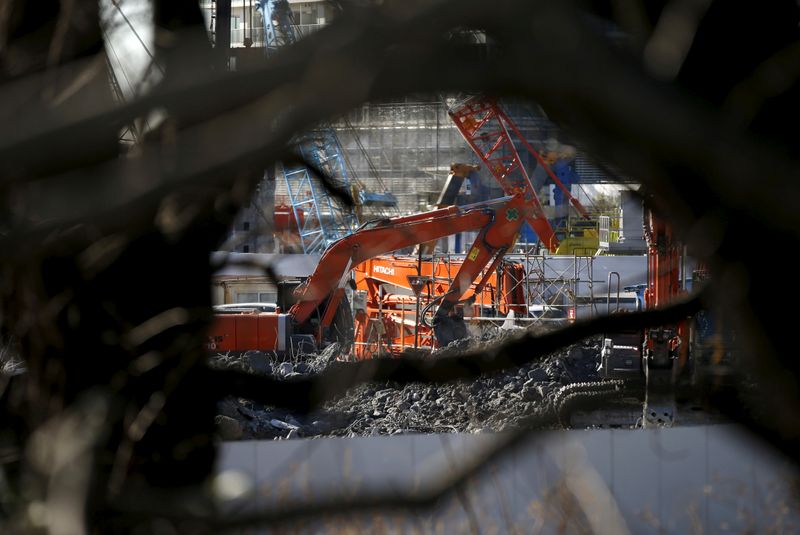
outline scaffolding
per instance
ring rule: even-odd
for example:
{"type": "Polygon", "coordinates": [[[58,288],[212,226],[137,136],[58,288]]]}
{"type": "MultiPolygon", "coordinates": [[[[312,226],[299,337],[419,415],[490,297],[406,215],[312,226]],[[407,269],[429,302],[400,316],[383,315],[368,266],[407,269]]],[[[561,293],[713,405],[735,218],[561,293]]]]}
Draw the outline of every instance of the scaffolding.
{"type": "MultiPolygon", "coordinates": [[[[448,104],[438,97],[425,100],[418,97],[389,102],[366,103],[350,112],[344,117],[332,120],[329,126],[336,132],[342,152],[347,158],[348,179],[360,181],[363,191],[393,194],[396,199],[396,214],[406,214],[429,210],[434,206],[449,172],[451,163],[479,164],[479,160],[464,140],[447,113],[448,104]]],[[[558,137],[558,131],[546,118],[535,114],[526,106],[511,102],[503,105],[527,140],[539,144],[552,137],[558,137]]],[[[481,168],[469,193],[464,188],[457,202],[463,204],[500,197],[504,192],[485,168],[481,168]]],[[[530,178],[535,187],[541,187],[546,178],[545,172],[533,164],[533,158],[525,151],[519,155],[525,166],[535,170],[530,178]]],[[[362,222],[383,217],[379,206],[362,205],[358,219],[362,222]]],[[[289,205],[289,193],[285,180],[279,175],[275,192],[277,204],[284,200],[289,205]]]]}
{"type": "Polygon", "coordinates": [[[439,100],[426,101],[412,100],[366,104],[354,110],[346,117],[334,123],[344,150],[349,156],[352,168],[362,179],[367,189],[378,192],[387,187],[397,198],[398,209],[402,214],[429,210],[434,203],[448,174],[451,163],[471,163],[475,159],[449,120],[445,108],[439,100]],[[345,120],[351,125],[352,129],[346,127],[345,120]],[[380,183],[376,180],[376,176],[382,178],[380,183]]]}
{"type": "MultiPolygon", "coordinates": [[[[359,222],[354,211],[333,199],[329,191],[307,166],[301,165],[286,166],[279,164],[278,173],[282,176],[286,186],[285,192],[298,229],[302,251],[307,254],[319,254],[335,241],[349,234],[357,228],[359,222]]],[[[345,156],[341,148],[336,130],[323,123],[315,130],[299,135],[294,142],[299,157],[327,176],[338,190],[348,195],[351,193],[351,185],[347,170],[345,156]]],[[[292,13],[287,0],[258,0],[258,8],[261,12],[264,26],[264,46],[266,55],[272,55],[282,47],[295,43],[301,36],[296,33],[292,18],[292,13]]]]}
{"type": "Polygon", "coordinates": [[[264,27],[263,44],[266,54],[270,55],[274,53],[283,46],[294,44],[297,40],[298,35],[293,24],[292,13],[287,0],[257,0],[257,9],[261,10],[264,27]]]}

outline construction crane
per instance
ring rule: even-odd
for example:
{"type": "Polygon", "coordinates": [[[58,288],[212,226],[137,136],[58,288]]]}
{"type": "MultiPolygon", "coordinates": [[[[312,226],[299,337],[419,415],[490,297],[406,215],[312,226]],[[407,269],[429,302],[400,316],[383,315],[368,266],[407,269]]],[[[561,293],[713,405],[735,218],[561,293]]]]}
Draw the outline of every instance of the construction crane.
{"type": "Polygon", "coordinates": [[[257,8],[261,11],[265,31],[264,42],[265,49],[268,56],[273,54],[283,47],[297,42],[299,36],[295,32],[292,13],[289,4],[287,0],[257,0],[257,8]]]}
{"type": "MultiPolygon", "coordinates": [[[[303,252],[307,254],[320,254],[330,244],[354,231],[360,222],[358,216],[362,206],[393,207],[398,203],[391,193],[369,193],[364,186],[348,169],[347,160],[335,129],[328,124],[321,124],[315,130],[298,135],[295,140],[296,151],[301,158],[328,176],[340,190],[351,193],[357,206],[355,211],[343,206],[333,198],[307,167],[303,165],[285,166],[279,163],[279,171],[285,182],[292,212],[295,220],[303,252]]],[[[296,31],[289,3],[285,0],[258,0],[257,7],[261,12],[265,31],[265,51],[267,55],[275,54],[283,47],[296,43],[302,36],[296,31]]],[[[357,144],[361,146],[354,131],[357,144]]]]}
{"type": "MultiPolygon", "coordinates": [[[[735,378],[735,363],[738,355],[735,332],[725,326],[719,312],[702,309],[694,315],[673,323],[639,330],[609,333],[604,336],[599,372],[604,378],[623,379],[644,385],[643,425],[647,427],[671,426],[679,412],[678,398],[691,399],[691,390],[684,387],[701,384],[719,386],[735,378]]],[[[633,287],[641,297],[643,308],[649,310],[668,306],[689,292],[684,245],[675,237],[669,224],[649,208],[644,213],[644,230],[647,246],[647,283],[633,287]]],[[[709,277],[708,269],[699,263],[691,273],[692,285],[700,284],[709,277]]],[[[609,277],[609,303],[612,302],[609,277]]]]}
{"type": "MultiPolygon", "coordinates": [[[[511,196],[460,207],[452,206],[433,211],[369,222],[350,235],[335,241],[323,254],[313,274],[294,291],[296,301],[287,313],[226,314],[217,316],[210,334],[210,348],[217,351],[256,350],[282,352],[292,347],[292,336],[312,336],[317,344],[346,338],[341,329],[330,329],[349,307],[343,307],[345,288],[354,267],[374,257],[459,232],[479,230],[478,235],[447,289],[428,303],[428,308],[438,305],[431,324],[438,346],[444,345],[467,336],[462,314],[457,307],[466,293],[480,294],[508,249],[512,247],[522,225],[531,215],[530,205],[521,192],[511,196]],[[473,288],[473,283],[482,272],[482,278],[473,288]]],[[[347,331],[347,326],[340,320],[339,324],[347,331]]],[[[352,332],[352,318],[348,328],[352,332]]]]}
{"type": "Polygon", "coordinates": [[[553,253],[565,253],[572,254],[575,249],[586,249],[585,244],[568,243],[559,249],[561,241],[548,220],[531,181],[529,174],[522,162],[515,141],[530,153],[579,214],[586,220],[590,219],[588,211],[571,193],[539,153],[527,140],[495,99],[484,95],[478,95],[456,104],[448,110],[450,117],[470,147],[491,173],[507,195],[521,191],[534,208],[528,222],[546,248],[553,253]]]}
{"type": "MultiPolygon", "coordinates": [[[[285,181],[292,211],[295,219],[303,251],[307,254],[319,254],[331,243],[353,232],[359,223],[354,211],[335,201],[326,189],[305,165],[297,165],[289,166],[279,163],[279,169],[285,181]]],[[[305,160],[327,175],[339,190],[350,192],[351,186],[338,138],[334,130],[328,126],[299,135],[295,140],[297,153],[305,160]]]]}

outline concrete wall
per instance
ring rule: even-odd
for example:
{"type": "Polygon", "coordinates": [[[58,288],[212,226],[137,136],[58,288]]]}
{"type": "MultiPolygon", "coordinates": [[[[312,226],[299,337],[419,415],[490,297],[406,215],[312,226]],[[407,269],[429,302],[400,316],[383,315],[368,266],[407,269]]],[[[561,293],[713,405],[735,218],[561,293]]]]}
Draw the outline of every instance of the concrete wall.
{"type": "MultiPolygon", "coordinates": [[[[796,533],[800,523],[797,495],[792,490],[799,472],[762,443],[755,443],[732,426],[719,425],[653,430],[604,430],[540,432],[483,470],[467,488],[467,504],[447,495],[435,509],[412,515],[382,516],[383,533],[463,533],[471,530],[465,507],[469,508],[483,533],[599,533],[656,535],[699,533],[796,533]]],[[[434,435],[223,443],[217,469],[243,493],[224,507],[231,511],[279,510],[283,507],[333,495],[354,499],[384,493],[399,495],[418,493],[432,484],[440,483],[493,446],[497,435],[434,435]]],[[[362,516],[349,515],[324,525],[306,519],[308,532],[368,532],[377,528],[374,513],[362,516]]]]}

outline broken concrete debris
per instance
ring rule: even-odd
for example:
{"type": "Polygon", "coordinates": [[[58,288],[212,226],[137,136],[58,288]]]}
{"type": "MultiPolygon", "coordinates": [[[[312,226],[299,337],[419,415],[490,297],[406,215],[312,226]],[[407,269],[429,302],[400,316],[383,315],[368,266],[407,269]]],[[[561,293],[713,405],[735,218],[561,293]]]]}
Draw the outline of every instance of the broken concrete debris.
{"type": "MultiPolygon", "coordinates": [[[[227,399],[220,403],[220,416],[227,418],[222,425],[230,427],[229,419],[236,419],[241,429],[241,439],[283,439],[297,437],[391,435],[405,433],[435,433],[497,431],[514,427],[523,419],[536,411],[549,408],[556,393],[566,384],[599,381],[596,369],[600,351],[600,339],[590,339],[554,352],[538,363],[469,381],[435,385],[415,384],[370,383],[354,388],[345,395],[308,414],[291,414],[285,410],[261,405],[245,399],[227,399]]],[[[274,375],[283,378],[299,377],[321,371],[338,356],[338,348],[333,345],[316,355],[309,355],[299,362],[273,362],[270,367],[274,375]]],[[[511,334],[501,333],[494,338],[456,342],[457,350],[482,349],[511,334]]],[[[246,368],[251,357],[240,357],[246,364],[235,363],[230,356],[222,356],[217,366],[246,368]]],[[[219,434],[228,440],[235,440],[236,433],[227,428],[226,432],[219,434]]]]}

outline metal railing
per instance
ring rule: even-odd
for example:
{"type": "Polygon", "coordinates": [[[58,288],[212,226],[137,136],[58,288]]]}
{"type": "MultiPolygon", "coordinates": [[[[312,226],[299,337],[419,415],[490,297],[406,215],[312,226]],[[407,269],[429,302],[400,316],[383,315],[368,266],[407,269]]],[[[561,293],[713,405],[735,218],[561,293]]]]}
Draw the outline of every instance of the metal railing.
{"type": "MultiPolygon", "coordinates": [[[[264,47],[265,43],[265,31],[262,25],[262,27],[231,29],[231,48],[240,48],[245,47],[245,39],[248,38],[252,40],[251,47],[264,47]]],[[[294,24],[293,27],[298,36],[306,36],[316,31],[325,26],[325,24],[294,24]]]]}
{"type": "Polygon", "coordinates": [[[231,29],[231,48],[238,48],[245,47],[245,39],[248,38],[252,39],[252,47],[264,47],[264,27],[257,27],[252,29],[248,28],[231,29]]]}
{"type": "Polygon", "coordinates": [[[314,23],[316,24],[293,24],[294,29],[297,36],[300,37],[306,36],[320,29],[327,25],[325,24],[314,23]]]}

